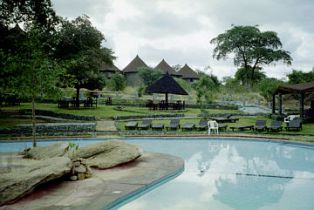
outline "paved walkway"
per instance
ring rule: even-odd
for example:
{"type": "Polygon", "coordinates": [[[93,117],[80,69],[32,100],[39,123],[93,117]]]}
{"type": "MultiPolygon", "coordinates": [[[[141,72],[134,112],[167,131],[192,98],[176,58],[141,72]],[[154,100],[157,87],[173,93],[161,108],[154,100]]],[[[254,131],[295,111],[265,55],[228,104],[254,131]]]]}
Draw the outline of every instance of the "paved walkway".
{"type": "Polygon", "coordinates": [[[101,209],[109,209],[116,205],[118,200],[123,200],[129,197],[129,195],[137,191],[146,189],[159,182],[164,180],[164,178],[178,175],[183,171],[184,165],[184,161],[180,158],[166,154],[154,153],[145,153],[144,155],[131,163],[105,170],[93,170],[93,175],[91,178],[79,181],[67,181],[51,183],[38,189],[34,192],[20,200],[14,204],[0,207],[0,210],[4,209],[15,210],[21,209],[25,210],[48,209],[50,210],[61,209],[73,210],[82,209],[96,210],[101,209]]]}
{"type": "Polygon", "coordinates": [[[115,122],[112,120],[98,120],[100,121],[96,121],[96,132],[117,132],[117,127],[116,129],[115,122]]]}

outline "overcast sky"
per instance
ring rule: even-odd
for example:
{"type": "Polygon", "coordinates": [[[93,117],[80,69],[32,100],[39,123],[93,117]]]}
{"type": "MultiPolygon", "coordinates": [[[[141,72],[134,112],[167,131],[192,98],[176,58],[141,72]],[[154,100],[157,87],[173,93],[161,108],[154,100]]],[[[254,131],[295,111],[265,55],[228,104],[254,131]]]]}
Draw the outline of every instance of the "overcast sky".
{"type": "Polygon", "coordinates": [[[277,32],[282,42],[284,50],[290,51],[293,61],[291,66],[284,65],[280,62],[273,66],[264,66],[264,72],[270,77],[283,78],[294,69],[301,70],[305,72],[312,70],[314,54],[314,1],[309,0],[181,0],[57,0],[51,0],[58,15],[72,19],[84,14],[89,16],[93,25],[105,35],[106,39],[105,46],[113,49],[117,57],[115,64],[122,70],[137,54],[150,66],[155,67],[163,58],[171,65],[188,63],[192,68],[202,70],[207,66],[212,67],[207,72],[212,73],[220,78],[224,76],[233,76],[236,70],[231,57],[225,61],[217,61],[212,58],[213,46],[209,43],[211,39],[231,28],[231,25],[259,25],[260,30],[264,31],[269,30],[277,32]]]}

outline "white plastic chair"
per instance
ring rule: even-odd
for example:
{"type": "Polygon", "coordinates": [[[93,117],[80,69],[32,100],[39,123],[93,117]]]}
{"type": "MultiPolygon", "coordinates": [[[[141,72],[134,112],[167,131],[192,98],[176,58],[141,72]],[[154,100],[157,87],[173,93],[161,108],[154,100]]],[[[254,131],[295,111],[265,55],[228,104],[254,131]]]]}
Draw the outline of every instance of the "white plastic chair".
{"type": "Polygon", "coordinates": [[[218,136],[218,128],[219,130],[218,123],[216,121],[212,120],[208,121],[208,135],[212,134],[211,133],[211,130],[216,131],[216,132],[218,136]]]}

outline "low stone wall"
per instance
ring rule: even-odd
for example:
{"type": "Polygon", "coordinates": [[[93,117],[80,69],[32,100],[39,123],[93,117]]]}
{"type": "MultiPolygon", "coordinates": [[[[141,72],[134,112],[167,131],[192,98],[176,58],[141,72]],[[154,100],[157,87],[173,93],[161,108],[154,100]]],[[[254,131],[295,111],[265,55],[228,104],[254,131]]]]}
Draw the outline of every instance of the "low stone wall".
{"type": "MultiPolygon", "coordinates": [[[[94,135],[96,131],[96,123],[46,123],[44,124],[37,124],[36,127],[36,134],[42,136],[49,136],[66,135],[64,136],[71,135],[84,135],[88,134],[90,135],[94,135]]],[[[32,125],[30,124],[22,124],[13,128],[0,128],[0,135],[21,136],[28,136],[32,135],[32,125]]]]}
{"type": "MultiPolygon", "coordinates": [[[[52,111],[42,110],[35,110],[35,114],[38,115],[48,116],[53,117],[67,119],[77,120],[88,121],[96,121],[96,117],[94,116],[82,116],[69,114],[61,113],[57,113],[52,111]]],[[[31,115],[32,111],[31,109],[22,109],[21,111],[20,109],[20,114],[27,115],[31,115]]]]}

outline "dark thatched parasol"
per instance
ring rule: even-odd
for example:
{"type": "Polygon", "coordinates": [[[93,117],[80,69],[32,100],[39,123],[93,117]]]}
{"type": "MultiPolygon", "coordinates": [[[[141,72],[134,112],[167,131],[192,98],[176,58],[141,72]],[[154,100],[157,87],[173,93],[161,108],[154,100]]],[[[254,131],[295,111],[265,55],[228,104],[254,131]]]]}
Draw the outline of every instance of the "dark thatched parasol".
{"type": "Polygon", "coordinates": [[[168,102],[168,93],[172,94],[183,95],[188,95],[188,93],[171,77],[167,72],[163,77],[156,81],[150,86],[147,88],[147,92],[150,93],[165,93],[165,99],[166,105],[168,102]]]}

